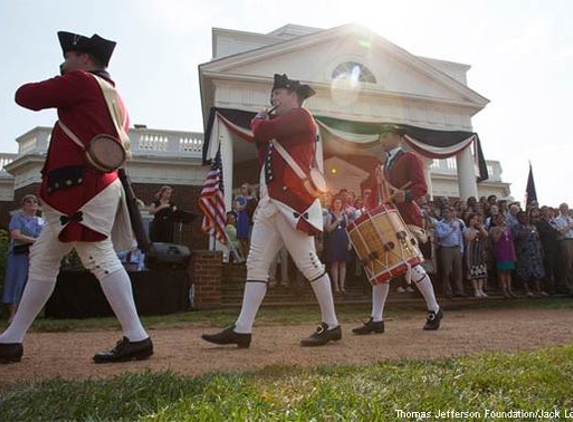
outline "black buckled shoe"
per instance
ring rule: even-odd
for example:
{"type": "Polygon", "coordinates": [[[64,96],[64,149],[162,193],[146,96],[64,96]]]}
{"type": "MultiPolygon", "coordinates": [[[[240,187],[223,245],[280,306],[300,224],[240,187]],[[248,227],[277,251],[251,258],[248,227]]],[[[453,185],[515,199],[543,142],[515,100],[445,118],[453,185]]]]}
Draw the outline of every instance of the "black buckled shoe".
{"type": "Polygon", "coordinates": [[[362,326],[352,329],[352,332],[357,335],[366,335],[372,333],[384,333],[384,321],[374,322],[372,317],[367,320],[369,321],[364,322],[362,326]]]}
{"type": "Polygon", "coordinates": [[[443,314],[441,308],[440,308],[436,314],[434,311],[429,311],[428,314],[426,322],[423,328],[423,330],[438,330],[440,326],[440,322],[443,316],[443,314]]]}
{"type": "Polygon", "coordinates": [[[202,339],[209,342],[219,345],[236,344],[240,348],[249,348],[251,341],[252,335],[249,333],[238,333],[234,332],[235,325],[233,325],[216,334],[203,334],[202,339]]]}
{"type": "Polygon", "coordinates": [[[0,364],[6,364],[11,363],[20,362],[23,354],[23,347],[22,343],[0,343],[0,364]]]}
{"type": "Polygon", "coordinates": [[[301,345],[307,347],[320,346],[324,345],[330,341],[335,341],[340,340],[342,336],[340,324],[334,328],[329,329],[327,324],[323,322],[319,325],[314,333],[310,336],[306,338],[301,341],[301,345]]]}
{"type": "Polygon", "coordinates": [[[153,345],[150,338],[136,342],[131,342],[127,337],[123,337],[122,340],[118,341],[116,345],[113,349],[95,354],[93,358],[95,363],[106,363],[125,362],[133,360],[143,360],[149,358],[153,353],[153,345]]]}

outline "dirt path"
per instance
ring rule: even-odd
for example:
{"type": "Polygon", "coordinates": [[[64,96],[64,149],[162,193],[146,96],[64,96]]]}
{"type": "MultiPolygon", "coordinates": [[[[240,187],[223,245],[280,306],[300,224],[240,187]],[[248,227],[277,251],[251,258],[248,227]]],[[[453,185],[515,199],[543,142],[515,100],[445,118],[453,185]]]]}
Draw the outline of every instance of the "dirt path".
{"type": "Polygon", "coordinates": [[[0,381],[37,380],[59,376],[66,378],[83,379],[89,377],[105,377],[127,372],[138,372],[145,369],[170,370],[183,375],[198,375],[215,371],[228,373],[249,370],[258,370],[269,366],[296,365],[307,367],[329,364],[362,364],[404,358],[439,358],[468,355],[490,350],[528,350],[545,346],[569,343],[573,338],[573,312],[569,310],[512,309],[506,310],[477,309],[446,312],[441,330],[434,332],[421,331],[424,316],[403,320],[386,321],[386,334],[355,337],[350,330],[358,324],[343,324],[343,340],[318,348],[303,348],[299,346],[300,339],[310,334],[316,328],[311,325],[255,327],[251,349],[238,349],[232,346],[218,347],[202,341],[199,336],[205,332],[216,332],[217,328],[188,328],[158,329],[150,331],[155,347],[155,355],[147,361],[108,365],[97,365],[90,363],[93,352],[112,346],[121,335],[116,332],[102,331],[79,333],[75,332],[57,333],[30,333],[25,340],[25,355],[20,364],[0,365],[0,381]]]}

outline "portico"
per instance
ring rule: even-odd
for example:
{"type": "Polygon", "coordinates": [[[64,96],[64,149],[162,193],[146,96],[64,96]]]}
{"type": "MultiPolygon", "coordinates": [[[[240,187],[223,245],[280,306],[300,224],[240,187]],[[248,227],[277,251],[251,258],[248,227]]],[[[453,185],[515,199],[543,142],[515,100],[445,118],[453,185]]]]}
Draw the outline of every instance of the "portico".
{"type": "MultiPolygon", "coordinates": [[[[254,146],[244,141],[250,119],[257,112],[269,106],[269,93],[274,73],[283,73],[313,87],[317,94],[304,104],[314,115],[319,127],[319,150],[323,156],[327,182],[332,190],[351,187],[359,193],[359,179],[368,175],[376,163],[373,157],[381,157],[377,133],[380,123],[394,123],[410,128],[406,146],[421,155],[431,177],[428,184],[434,185],[434,159],[455,159],[459,198],[479,195],[477,181],[488,179],[488,171],[477,136],[472,127],[471,117],[484,108],[489,101],[468,87],[466,79],[467,65],[416,56],[361,26],[347,25],[325,30],[288,25],[266,34],[259,34],[213,28],[213,60],[199,66],[203,113],[206,132],[203,156],[206,163],[220,151],[223,165],[223,176],[227,187],[236,186],[244,180],[257,181],[254,146]]],[[[229,207],[232,200],[232,189],[225,189],[225,199],[229,207]]]]}

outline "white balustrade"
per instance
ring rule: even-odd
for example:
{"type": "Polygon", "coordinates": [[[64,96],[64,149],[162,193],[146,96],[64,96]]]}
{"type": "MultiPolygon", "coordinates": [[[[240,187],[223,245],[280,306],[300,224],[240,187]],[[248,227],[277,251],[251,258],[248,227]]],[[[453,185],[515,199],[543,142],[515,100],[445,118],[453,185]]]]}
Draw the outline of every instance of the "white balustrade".
{"type": "Polygon", "coordinates": [[[51,133],[51,129],[46,127],[37,127],[35,128],[16,139],[19,145],[18,152],[19,156],[30,154],[45,154],[48,146],[51,133]]]}
{"type": "MultiPolygon", "coordinates": [[[[437,175],[441,174],[446,175],[457,175],[457,163],[455,157],[451,157],[446,159],[435,159],[430,166],[430,172],[437,175]]],[[[501,182],[501,176],[502,172],[501,165],[499,161],[491,160],[486,160],[486,163],[488,171],[488,181],[493,182],[501,182]]]]}
{"type": "MultiPolygon", "coordinates": [[[[131,142],[131,150],[133,155],[171,157],[189,157],[200,158],[202,154],[203,142],[203,133],[161,130],[142,128],[130,129],[128,134],[131,142]]],[[[51,129],[46,127],[38,127],[16,139],[19,144],[18,156],[30,154],[46,154],[48,147],[51,133],[51,129]]],[[[434,174],[457,175],[457,165],[455,156],[446,159],[434,160],[430,166],[430,172],[434,174]]],[[[497,182],[501,180],[502,169],[499,161],[487,161],[489,181],[497,182]]],[[[0,171],[3,171],[4,166],[16,158],[15,154],[0,154],[0,171]]]]}
{"type": "Polygon", "coordinates": [[[456,174],[457,170],[457,164],[454,156],[446,159],[434,159],[430,167],[432,172],[433,173],[456,174]]]}
{"type": "Polygon", "coordinates": [[[21,155],[25,155],[31,153],[35,150],[37,142],[37,138],[33,135],[32,137],[22,140],[19,145],[19,154],[21,155]]]}
{"type": "Polygon", "coordinates": [[[4,153],[0,153],[0,173],[6,173],[5,166],[11,163],[17,156],[17,154],[4,153]]]}
{"type": "MultiPolygon", "coordinates": [[[[203,133],[193,132],[167,131],[141,128],[131,129],[128,133],[131,144],[131,151],[134,156],[141,155],[149,156],[176,157],[201,157],[203,145],[203,133]]],[[[46,154],[49,144],[51,133],[51,129],[46,127],[38,127],[16,139],[19,145],[18,156],[33,154],[46,154]]]]}
{"type": "Polygon", "coordinates": [[[195,157],[200,157],[202,153],[203,141],[203,137],[202,133],[188,132],[162,131],[146,129],[132,129],[129,133],[131,144],[131,150],[134,156],[141,155],[178,156],[195,157]]]}

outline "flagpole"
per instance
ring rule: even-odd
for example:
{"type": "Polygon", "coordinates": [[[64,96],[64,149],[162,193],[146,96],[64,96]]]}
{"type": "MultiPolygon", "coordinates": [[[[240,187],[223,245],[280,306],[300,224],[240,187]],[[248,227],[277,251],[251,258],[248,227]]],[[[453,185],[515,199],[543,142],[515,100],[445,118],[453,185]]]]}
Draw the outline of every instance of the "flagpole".
{"type": "Polygon", "coordinates": [[[226,238],[230,254],[231,253],[233,253],[233,257],[234,256],[237,263],[241,263],[243,262],[243,258],[240,254],[236,247],[232,243],[228,233],[225,230],[225,238],[226,238]]]}
{"type": "Polygon", "coordinates": [[[210,251],[214,251],[215,249],[215,236],[212,232],[209,237],[209,249],[210,251]]]}

